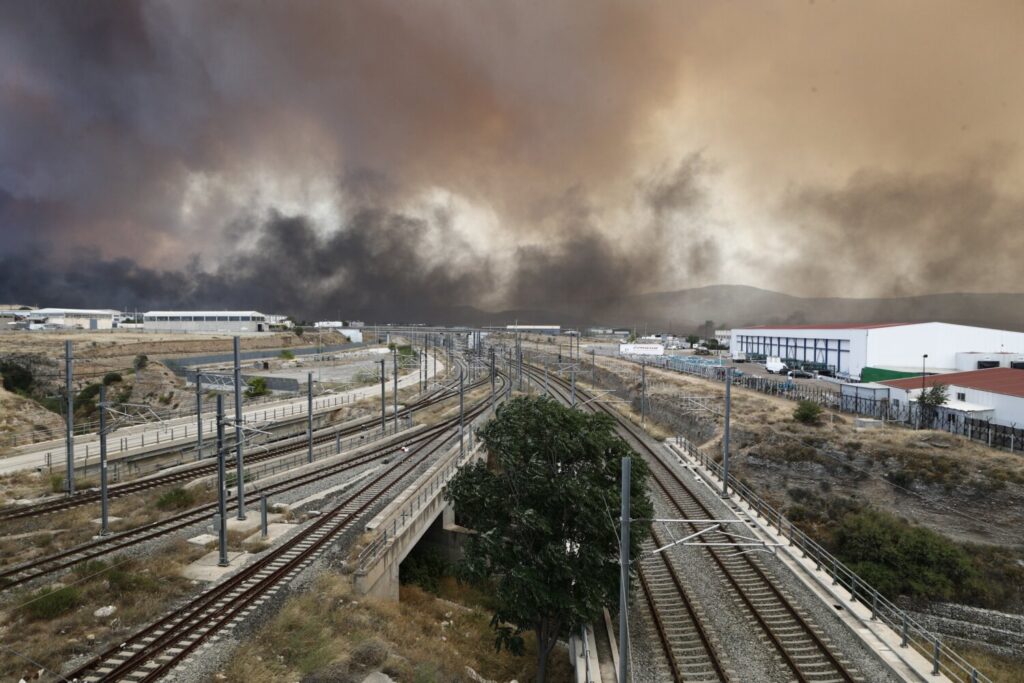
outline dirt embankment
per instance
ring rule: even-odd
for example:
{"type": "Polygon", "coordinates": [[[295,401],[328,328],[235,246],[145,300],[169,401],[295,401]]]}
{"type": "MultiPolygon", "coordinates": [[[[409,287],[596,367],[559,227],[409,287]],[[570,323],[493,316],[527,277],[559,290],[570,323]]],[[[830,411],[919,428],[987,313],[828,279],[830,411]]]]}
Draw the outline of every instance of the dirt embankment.
{"type": "MultiPolygon", "coordinates": [[[[850,504],[869,504],[960,541],[1024,548],[1024,456],[1000,452],[943,432],[914,430],[891,424],[877,430],[855,430],[851,415],[825,412],[819,425],[804,425],[793,419],[794,402],[734,387],[732,391],[732,472],[784,510],[818,499],[842,500],[850,504]]],[[[647,367],[648,415],[668,432],[682,434],[713,452],[721,452],[723,384],[647,367]]],[[[615,359],[598,358],[598,380],[639,408],[640,376],[638,365],[615,359]]]]}

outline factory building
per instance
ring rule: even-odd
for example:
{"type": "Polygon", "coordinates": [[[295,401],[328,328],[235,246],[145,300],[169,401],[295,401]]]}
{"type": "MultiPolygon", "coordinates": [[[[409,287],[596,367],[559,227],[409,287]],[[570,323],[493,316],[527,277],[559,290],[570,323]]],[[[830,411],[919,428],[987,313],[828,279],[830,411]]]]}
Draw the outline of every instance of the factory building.
{"type": "Polygon", "coordinates": [[[558,335],[562,332],[560,325],[538,325],[518,324],[506,325],[505,331],[509,333],[522,333],[537,334],[558,335]]]}
{"type": "Polygon", "coordinates": [[[1009,367],[1024,351],[1024,333],[935,322],[849,325],[762,326],[732,329],[730,350],[732,357],[756,360],[775,356],[791,367],[802,365],[810,369],[827,370],[839,376],[869,381],[879,381],[921,374],[923,364],[925,373],[946,372],[984,367],[995,358],[1009,367]],[[974,361],[975,367],[965,367],[974,361]]]}
{"type": "Polygon", "coordinates": [[[43,308],[23,312],[28,314],[27,318],[30,324],[30,329],[71,329],[94,330],[108,330],[116,328],[121,316],[121,312],[111,309],[81,309],[59,308],[43,308]]]}
{"type": "Polygon", "coordinates": [[[256,311],[149,311],[144,314],[143,319],[144,328],[148,331],[189,332],[219,332],[223,333],[264,332],[270,331],[270,324],[265,315],[256,311]]]}
{"type": "Polygon", "coordinates": [[[944,374],[913,377],[886,381],[881,383],[889,388],[889,399],[895,409],[900,409],[916,402],[922,390],[922,385],[926,388],[939,384],[946,385],[947,402],[938,409],[940,420],[951,422],[962,417],[990,421],[995,424],[1021,427],[1024,423],[1024,370],[1005,367],[996,367],[986,369],[944,374]]]}

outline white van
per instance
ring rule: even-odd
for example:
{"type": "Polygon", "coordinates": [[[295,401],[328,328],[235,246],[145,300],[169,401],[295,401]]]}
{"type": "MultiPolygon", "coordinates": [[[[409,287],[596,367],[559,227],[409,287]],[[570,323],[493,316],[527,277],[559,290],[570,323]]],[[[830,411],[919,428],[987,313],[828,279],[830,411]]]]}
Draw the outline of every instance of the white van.
{"type": "Polygon", "coordinates": [[[788,367],[783,363],[779,357],[767,357],[765,364],[765,368],[769,374],[784,374],[788,371],[788,367]]]}

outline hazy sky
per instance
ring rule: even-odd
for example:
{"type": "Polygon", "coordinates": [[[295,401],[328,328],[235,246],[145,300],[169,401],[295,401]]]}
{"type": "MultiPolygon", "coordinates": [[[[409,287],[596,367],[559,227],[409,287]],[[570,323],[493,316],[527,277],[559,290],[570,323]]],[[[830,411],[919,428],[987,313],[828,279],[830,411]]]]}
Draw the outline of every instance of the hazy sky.
{"type": "Polygon", "coordinates": [[[880,296],[954,291],[1021,291],[1024,217],[1024,2],[806,2],[486,2],[336,2],[8,2],[0,2],[0,301],[57,305],[133,306],[220,305],[387,316],[462,304],[491,308],[590,305],[624,293],[660,291],[719,283],[755,285],[799,295],[880,296]]]}

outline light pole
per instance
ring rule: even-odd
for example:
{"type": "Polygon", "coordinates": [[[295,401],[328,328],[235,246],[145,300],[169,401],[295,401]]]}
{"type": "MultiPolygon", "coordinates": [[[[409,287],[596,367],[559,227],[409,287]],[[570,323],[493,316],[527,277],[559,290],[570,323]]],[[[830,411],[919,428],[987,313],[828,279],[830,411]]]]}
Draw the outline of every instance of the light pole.
{"type": "Polygon", "coordinates": [[[923,428],[924,424],[924,410],[923,412],[926,384],[926,378],[925,374],[926,370],[926,362],[928,355],[926,352],[922,357],[922,370],[921,391],[918,402],[918,407],[919,417],[918,415],[919,428],[923,428]]]}
{"type": "Polygon", "coordinates": [[[381,417],[382,439],[386,433],[386,388],[385,365],[385,359],[377,360],[380,364],[381,408],[381,417]]]}

